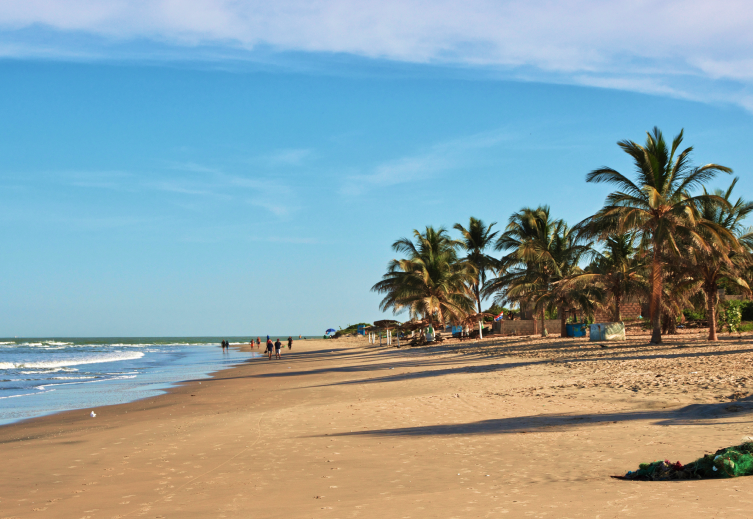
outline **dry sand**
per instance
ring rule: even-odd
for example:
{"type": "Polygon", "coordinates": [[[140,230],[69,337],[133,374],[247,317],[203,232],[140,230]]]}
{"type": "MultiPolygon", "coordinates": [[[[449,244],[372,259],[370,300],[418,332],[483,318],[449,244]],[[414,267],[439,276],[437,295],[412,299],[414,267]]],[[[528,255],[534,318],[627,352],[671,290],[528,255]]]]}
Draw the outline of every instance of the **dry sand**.
{"type": "Polygon", "coordinates": [[[292,352],[285,351],[281,360],[256,359],[200,382],[189,382],[161,396],[129,404],[100,408],[95,419],[85,411],[73,411],[0,428],[0,518],[241,517],[247,518],[658,517],[753,517],[753,478],[655,483],[618,481],[609,477],[657,459],[687,462],[719,448],[736,444],[750,433],[753,346],[750,335],[726,337],[713,345],[701,340],[702,334],[689,333],[668,339],[663,346],[649,347],[646,335],[604,348],[582,340],[511,338],[419,348],[370,347],[365,340],[296,341],[292,352]]]}

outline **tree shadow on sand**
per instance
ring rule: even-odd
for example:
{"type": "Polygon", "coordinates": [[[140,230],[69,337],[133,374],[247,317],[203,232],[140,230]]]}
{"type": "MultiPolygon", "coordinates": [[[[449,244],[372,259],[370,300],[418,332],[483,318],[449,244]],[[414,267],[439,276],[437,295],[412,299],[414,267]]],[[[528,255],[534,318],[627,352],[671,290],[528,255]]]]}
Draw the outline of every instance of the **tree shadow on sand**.
{"type": "Polygon", "coordinates": [[[585,427],[639,420],[653,420],[655,425],[717,425],[729,423],[742,423],[738,421],[726,421],[734,416],[747,416],[753,413],[753,396],[739,401],[714,404],[695,404],[672,410],[654,410],[614,413],[590,414],[564,414],[558,413],[487,420],[458,424],[444,424],[413,427],[368,430],[336,434],[329,434],[329,436],[418,436],[496,434],[559,432],[575,427],[585,427]]]}

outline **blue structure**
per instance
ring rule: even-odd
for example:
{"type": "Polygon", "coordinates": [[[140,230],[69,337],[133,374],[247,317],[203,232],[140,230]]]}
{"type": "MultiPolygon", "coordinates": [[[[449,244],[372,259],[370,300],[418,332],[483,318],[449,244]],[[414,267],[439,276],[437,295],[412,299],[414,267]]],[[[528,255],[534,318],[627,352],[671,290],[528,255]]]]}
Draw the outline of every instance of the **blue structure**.
{"type": "Polygon", "coordinates": [[[357,335],[365,336],[365,325],[358,325],[357,330],[357,335]]]}
{"type": "Polygon", "coordinates": [[[586,337],[586,324],[566,324],[566,333],[567,337],[586,337]]]}

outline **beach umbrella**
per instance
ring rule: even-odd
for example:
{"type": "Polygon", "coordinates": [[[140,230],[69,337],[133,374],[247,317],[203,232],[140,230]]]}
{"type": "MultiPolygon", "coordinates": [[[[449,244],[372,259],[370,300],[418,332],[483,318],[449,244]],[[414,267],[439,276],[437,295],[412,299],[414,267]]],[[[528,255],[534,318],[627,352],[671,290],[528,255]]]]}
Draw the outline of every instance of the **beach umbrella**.
{"type": "Polygon", "coordinates": [[[428,326],[430,323],[426,320],[412,320],[404,323],[400,325],[400,328],[409,331],[413,331],[421,329],[428,326]]]}
{"type": "Polygon", "coordinates": [[[380,321],[373,322],[375,326],[381,328],[392,328],[396,327],[400,325],[399,321],[393,320],[380,320],[380,321]]]}
{"type": "Polygon", "coordinates": [[[330,328],[326,330],[325,334],[328,335],[336,333],[336,330],[331,328],[330,328]]]}

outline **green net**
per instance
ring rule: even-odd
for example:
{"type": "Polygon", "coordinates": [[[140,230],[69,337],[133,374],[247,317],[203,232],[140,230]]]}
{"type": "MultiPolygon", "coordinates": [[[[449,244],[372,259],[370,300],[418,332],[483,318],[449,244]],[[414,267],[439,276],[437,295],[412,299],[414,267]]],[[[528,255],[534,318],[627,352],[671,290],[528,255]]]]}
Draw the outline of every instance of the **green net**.
{"type": "Polygon", "coordinates": [[[753,475],[753,442],[747,442],[740,445],[718,450],[713,454],[709,454],[684,466],[680,462],[672,463],[667,460],[641,464],[638,470],[629,472],[620,478],[632,480],[661,481],[679,479],[692,479],[723,478],[753,475]]]}

